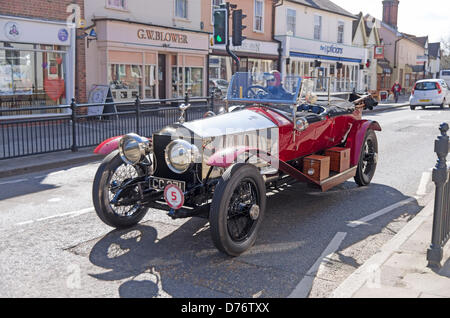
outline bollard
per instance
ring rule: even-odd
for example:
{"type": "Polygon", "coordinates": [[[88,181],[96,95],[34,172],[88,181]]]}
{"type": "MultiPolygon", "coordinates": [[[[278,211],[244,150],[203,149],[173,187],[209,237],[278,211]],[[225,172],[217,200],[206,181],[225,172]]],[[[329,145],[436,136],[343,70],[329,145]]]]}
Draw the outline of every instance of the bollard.
{"type": "Polygon", "coordinates": [[[140,135],[141,134],[140,130],[141,112],[141,101],[138,94],[137,94],[135,102],[136,120],[136,134],[140,135]]]}
{"type": "Polygon", "coordinates": [[[77,117],[76,110],[77,106],[75,100],[75,98],[72,98],[72,101],[70,107],[72,112],[71,116],[72,124],[72,143],[71,150],[72,152],[76,152],[78,151],[77,140],[77,129],[76,125],[77,121],[77,117]]]}
{"type": "Polygon", "coordinates": [[[446,160],[449,150],[449,137],[447,134],[449,126],[446,122],[440,125],[441,136],[439,136],[435,142],[435,151],[438,157],[437,163],[432,174],[432,181],[436,184],[435,196],[432,237],[431,244],[427,251],[428,267],[437,268],[441,268],[441,261],[443,257],[444,233],[444,226],[443,222],[445,213],[449,214],[448,207],[444,205],[445,197],[449,195],[448,191],[444,191],[445,187],[448,182],[448,170],[446,160]]]}

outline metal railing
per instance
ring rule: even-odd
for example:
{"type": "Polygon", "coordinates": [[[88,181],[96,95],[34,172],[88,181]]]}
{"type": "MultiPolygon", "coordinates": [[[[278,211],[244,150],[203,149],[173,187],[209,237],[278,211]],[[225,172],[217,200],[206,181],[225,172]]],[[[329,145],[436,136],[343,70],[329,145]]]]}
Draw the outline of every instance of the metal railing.
{"type": "Polygon", "coordinates": [[[449,137],[447,134],[449,126],[446,122],[440,125],[441,136],[439,136],[435,142],[435,151],[438,157],[437,164],[433,170],[432,179],[436,187],[434,208],[433,225],[431,245],[428,249],[427,253],[428,267],[440,268],[443,255],[443,248],[450,238],[450,168],[447,167],[446,158],[449,152],[449,137]]]}
{"type": "Polygon", "coordinates": [[[208,97],[190,97],[186,95],[184,98],[157,100],[142,100],[137,97],[135,101],[127,102],[119,102],[96,104],[77,104],[74,99],[70,105],[49,106],[26,108],[0,108],[0,160],[26,156],[67,150],[78,151],[78,149],[96,146],[106,139],[132,132],[145,136],[151,136],[153,132],[178,121],[180,114],[178,107],[180,103],[193,104],[185,113],[186,121],[202,118],[205,113],[210,110],[217,112],[212,96],[208,97]],[[24,116],[9,116],[13,113],[20,114],[26,111],[51,111],[55,114],[47,114],[24,116]],[[101,106],[104,110],[99,114],[91,114],[88,109],[101,106]],[[65,112],[56,114],[56,110],[65,112]],[[5,113],[10,115],[1,117],[5,113]]]}

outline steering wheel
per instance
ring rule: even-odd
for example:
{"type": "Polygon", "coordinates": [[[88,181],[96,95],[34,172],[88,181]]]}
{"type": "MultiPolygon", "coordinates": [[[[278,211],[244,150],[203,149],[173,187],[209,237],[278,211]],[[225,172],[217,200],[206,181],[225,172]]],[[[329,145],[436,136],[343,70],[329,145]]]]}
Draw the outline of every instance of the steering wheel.
{"type": "Polygon", "coordinates": [[[266,89],[262,86],[257,85],[253,85],[249,87],[248,86],[247,93],[248,98],[255,98],[260,99],[267,98],[265,97],[269,94],[266,89]]]}

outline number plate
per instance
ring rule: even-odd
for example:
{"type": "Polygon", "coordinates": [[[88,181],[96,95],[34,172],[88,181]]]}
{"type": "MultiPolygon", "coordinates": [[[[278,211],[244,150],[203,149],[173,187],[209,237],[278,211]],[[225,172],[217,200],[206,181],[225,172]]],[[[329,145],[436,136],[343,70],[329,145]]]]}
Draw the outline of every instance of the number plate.
{"type": "Polygon", "coordinates": [[[430,99],[420,99],[422,100],[418,100],[421,102],[430,102],[430,99]]]}
{"type": "Polygon", "coordinates": [[[185,192],[185,182],[183,181],[174,180],[161,178],[154,177],[150,177],[149,182],[150,187],[155,189],[164,190],[167,185],[173,184],[177,186],[184,192],[185,192]]]}

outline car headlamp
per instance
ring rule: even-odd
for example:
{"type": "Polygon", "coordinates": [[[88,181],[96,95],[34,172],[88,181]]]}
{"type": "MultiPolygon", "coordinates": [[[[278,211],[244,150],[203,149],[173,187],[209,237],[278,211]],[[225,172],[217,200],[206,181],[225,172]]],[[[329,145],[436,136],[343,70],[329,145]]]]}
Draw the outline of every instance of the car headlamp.
{"type": "Polygon", "coordinates": [[[142,161],[144,157],[150,150],[150,141],[146,138],[140,136],[136,134],[127,134],[121,138],[119,145],[119,152],[122,159],[126,164],[134,165],[142,161]]]}
{"type": "Polygon", "coordinates": [[[173,141],[166,147],[165,152],[165,158],[167,165],[172,171],[176,173],[181,174],[187,171],[195,161],[199,160],[200,154],[198,148],[194,145],[184,140],[179,139],[173,141]]]}

